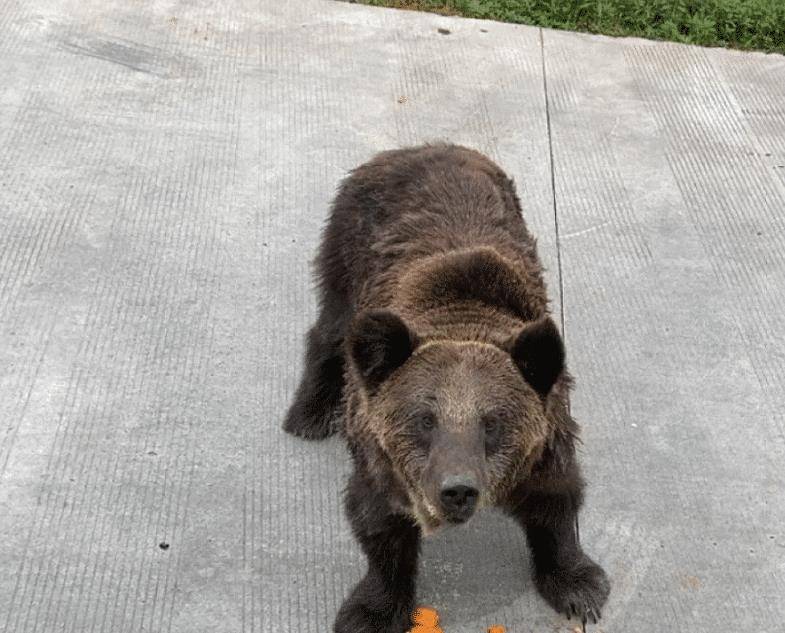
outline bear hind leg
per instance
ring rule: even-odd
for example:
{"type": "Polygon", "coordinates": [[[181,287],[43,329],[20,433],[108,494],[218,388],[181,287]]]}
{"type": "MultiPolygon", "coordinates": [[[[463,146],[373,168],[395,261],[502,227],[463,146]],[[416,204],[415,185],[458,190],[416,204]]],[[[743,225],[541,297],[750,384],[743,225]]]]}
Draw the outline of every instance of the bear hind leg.
{"type": "Polygon", "coordinates": [[[284,430],[293,435],[306,439],[324,439],[335,433],[342,413],[341,402],[344,380],[343,330],[343,321],[346,317],[346,311],[342,314],[336,310],[323,310],[318,320],[308,333],[303,373],[293,401],[286,415],[283,425],[284,430]]]}

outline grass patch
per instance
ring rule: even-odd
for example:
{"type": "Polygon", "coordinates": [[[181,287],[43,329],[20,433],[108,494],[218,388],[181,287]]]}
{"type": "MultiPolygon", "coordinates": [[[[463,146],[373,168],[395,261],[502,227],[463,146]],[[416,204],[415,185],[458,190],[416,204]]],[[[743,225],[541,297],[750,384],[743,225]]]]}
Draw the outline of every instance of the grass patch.
{"type": "Polygon", "coordinates": [[[497,0],[359,0],[365,4],[430,11],[444,14],[497,20],[559,29],[597,33],[615,36],[635,36],[709,46],[719,46],[750,50],[785,53],[785,0],[497,0]]]}

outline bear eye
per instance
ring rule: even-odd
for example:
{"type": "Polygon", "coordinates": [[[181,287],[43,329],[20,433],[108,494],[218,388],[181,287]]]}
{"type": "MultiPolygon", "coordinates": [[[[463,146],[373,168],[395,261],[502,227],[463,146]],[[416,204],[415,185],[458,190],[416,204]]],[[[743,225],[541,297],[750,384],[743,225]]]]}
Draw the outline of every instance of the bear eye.
{"type": "Polygon", "coordinates": [[[498,418],[489,416],[483,420],[483,424],[486,452],[489,456],[499,450],[501,444],[502,426],[500,421],[498,418]]]}
{"type": "Polygon", "coordinates": [[[430,415],[425,415],[418,418],[418,428],[423,432],[428,432],[432,430],[435,426],[435,419],[430,415]]]}

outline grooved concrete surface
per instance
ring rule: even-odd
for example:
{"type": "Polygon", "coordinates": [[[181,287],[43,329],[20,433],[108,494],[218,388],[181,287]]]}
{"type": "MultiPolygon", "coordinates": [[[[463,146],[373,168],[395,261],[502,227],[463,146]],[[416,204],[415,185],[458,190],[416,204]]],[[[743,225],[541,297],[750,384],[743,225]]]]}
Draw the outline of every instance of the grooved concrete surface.
{"type": "MultiPolygon", "coordinates": [[[[488,152],[516,178],[531,228],[538,234],[556,308],[562,307],[570,364],[579,381],[573,410],[584,426],[583,462],[591,486],[581,524],[585,546],[609,571],[615,586],[599,632],[778,631],[785,615],[785,351],[785,58],[606,38],[324,2],[0,1],[0,632],[327,632],[342,598],[363,572],[363,562],[342,515],[340,493],[349,464],[339,440],[308,444],[283,435],[278,427],[299,373],[304,333],[316,310],[308,267],[335,183],[347,170],[380,150],[442,137],[488,152]]],[[[573,630],[537,597],[529,579],[523,538],[510,523],[492,514],[426,542],[420,601],[438,607],[448,633],[476,633],[496,622],[517,633],[573,630]]]]}

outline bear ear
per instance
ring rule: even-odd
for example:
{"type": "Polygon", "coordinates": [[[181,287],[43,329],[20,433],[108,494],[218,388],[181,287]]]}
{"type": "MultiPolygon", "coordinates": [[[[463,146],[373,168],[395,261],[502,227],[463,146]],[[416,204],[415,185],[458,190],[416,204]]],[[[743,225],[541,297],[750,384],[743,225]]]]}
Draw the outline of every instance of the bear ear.
{"type": "Polygon", "coordinates": [[[563,341],[553,320],[549,316],[526,325],[517,335],[512,337],[507,346],[513,360],[518,367],[524,378],[541,397],[545,398],[564,369],[565,355],[563,341]]]}
{"type": "Polygon", "coordinates": [[[411,355],[417,344],[417,337],[397,315],[387,310],[372,310],[360,314],[354,322],[349,338],[349,352],[368,390],[373,391],[396,369],[402,365],[411,355]]]}

